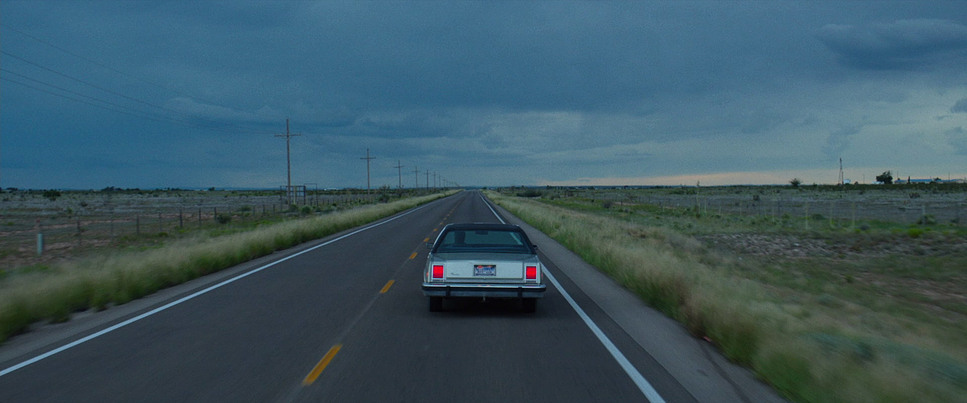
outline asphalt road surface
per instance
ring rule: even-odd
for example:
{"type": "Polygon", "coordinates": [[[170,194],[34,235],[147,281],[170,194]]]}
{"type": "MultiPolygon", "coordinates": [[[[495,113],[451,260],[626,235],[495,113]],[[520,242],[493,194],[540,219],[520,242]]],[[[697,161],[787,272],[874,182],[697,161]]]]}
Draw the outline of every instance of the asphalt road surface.
{"type": "Polygon", "coordinates": [[[44,326],[0,345],[0,402],[171,401],[490,402],[714,402],[781,401],[772,390],[756,381],[751,374],[724,361],[707,343],[690,337],[680,326],[641,304],[638,300],[532,227],[523,226],[538,246],[547,269],[548,290],[534,314],[521,313],[515,301],[448,301],[445,312],[431,313],[419,288],[428,242],[448,222],[520,222],[486,201],[480,192],[462,192],[390,218],[253,261],[104,312],[83,314],[66,323],[44,326]]]}

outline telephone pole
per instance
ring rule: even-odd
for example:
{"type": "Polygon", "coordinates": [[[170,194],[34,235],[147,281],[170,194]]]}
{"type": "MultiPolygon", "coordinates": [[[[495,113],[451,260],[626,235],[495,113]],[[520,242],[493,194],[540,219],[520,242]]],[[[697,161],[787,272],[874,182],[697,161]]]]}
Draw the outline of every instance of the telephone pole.
{"type": "Polygon", "coordinates": [[[842,158],[839,158],[839,185],[842,186],[844,185],[844,178],[843,165],[842,158]]]}
{"type": "Polygon", "coordinates": [[[293,197],[293,191],[291,183],[291,170],[290,147],[290,138],[292,137],[301,136],[301,134],[291,134],[289,130],[289,120],[287,117],[286,122],[286,134],[276,134],[275,137],[284,137],[286,140],[286,147],[287,169],[287,176],[286,197],[290,202],[293,197]]]}
{"type": "Polygon", "coordinates": [[[427,168],[426,173],[426,186],[428,190],[430,189],[429,176],[430,172],[427,168]]]}
{"type": "Polygon", "coordinates": [[[369,152],[369,148],[367,148],[366,153],[366,157],[362,157],[359,159],[366,160],[367,168],[367,194],[371,193],[370,192],[370,161],[376,157],[370,157],[369,152]]]}
{"type": "Polygon", "coordinates": [[[398,160],[398,162],[397,166],[394,166],[398,169],[399,183],[398,187],[401,189],[402,189],[402,174],[401,168],[403,167],[400,160],[398,160]]]}
{"type": "Polygon", "coordinates": [[[418,189],[418,177],[419,171],[418,167],[414,167],[413,173],[414,171],[415,182],[414,189],[418,189]]]}
{"type": "Polygon", "coordinates": [[[376,159],[376,157],[370,157],[369,154],[369,150],[367,147],[366,151],[366,155],[365,157],[361,157],[358,159],[365,160],[366,160],[366,193],[369,194],[369,161],[376,159]]]}

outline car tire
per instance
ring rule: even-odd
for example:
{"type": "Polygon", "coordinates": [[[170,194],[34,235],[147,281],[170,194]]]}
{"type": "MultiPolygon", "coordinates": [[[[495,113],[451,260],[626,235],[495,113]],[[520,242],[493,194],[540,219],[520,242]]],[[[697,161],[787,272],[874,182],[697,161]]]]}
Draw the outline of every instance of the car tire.
{"type": "Polygon", "coordinates": [[[521,307],[523,312],[528,313],[532,313],[536,312],[536,308],[537,298],[526,298],[521,300],[521,307]]]}
{"type": "Polygon", "coordinates": [[[429,297],[429,312],[439,312],[443,311],[443,297],[429,297]]]}

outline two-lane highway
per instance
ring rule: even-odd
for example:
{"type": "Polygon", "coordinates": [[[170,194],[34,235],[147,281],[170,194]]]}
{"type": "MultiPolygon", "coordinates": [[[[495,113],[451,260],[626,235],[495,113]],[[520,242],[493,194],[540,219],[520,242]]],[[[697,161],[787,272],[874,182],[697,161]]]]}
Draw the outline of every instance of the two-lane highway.
{"type": "MultiPolygon", "coordinates": [[[[550,285],[535,314],[520,313],[516,304],[498,301],[449,303],[446,312],[430,313],[419,288],[426,254],[425,244],[448,222],[496,222],[501,220],[479,192],[463,192],[382,221],[271,256],[252,264],[181,287],[178,293],[112,321],[54,337],[43,335],[56,342],[11,356],[11,347],[35,344],[21,342],[0,348],[0,379],[0,401],[449,401],[644,401],[648,393],[652,400],[695,401],[690,393],[554,266],[552,257],[544,261],[566,291],[550,285]],[[647,391],[636,377],[646,379],[647,391]]],[[[77,321],[93,321],[102,312],[77,321]]],[[[129,308],[116,306],[114,314],[129,308]]]]}

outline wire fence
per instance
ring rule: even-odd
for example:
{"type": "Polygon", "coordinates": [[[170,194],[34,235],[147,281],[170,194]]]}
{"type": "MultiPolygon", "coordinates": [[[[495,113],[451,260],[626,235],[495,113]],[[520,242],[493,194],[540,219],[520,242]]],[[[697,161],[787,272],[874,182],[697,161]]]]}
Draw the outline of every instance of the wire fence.
{"type": "Polygon", "coordinates": [[[762,198],[750,201],[719,197],[704,197],[700,196],[691,201],[680,198],[650,198],[639,202],[678,208],[695,208],[704,213],[733,214],[761,216],[768,216],[779,218],[799,217],[813,219],[825,219],[859,221],[869,221],[876,220],[890,222],[916,224],[951,224],[960,225],[967,210],[967,202],[921,202],[826,200],[814,200],[771,198],[762,198]]]}
{"type": "Polygon", "coordinates": [[[139,245],[187,235],[197,231],[229,231],[263,222],[272,222],[312,214],[324,214],[328,212],[383,200],[386,196],[371,193],[309,194],[298,205],[288,204],[288,200],[276,194],[255,195],[235,194],[229,192],[199,195],[191,190],[179,193],[111,194],[82,194],[66,193],[55,200],[46,199],[39,194],[22,193],[16,194],[5,193],[0,207],[0,270],[47,262],[68,256],[75,256],[91,249],[108,246],[139,245]]]}
{"type": "Polygon", "coordinates": [[[963,226],[967,217],[967,192],[955,192],[924,195],[918,192],[862,193],[845,194],[841,192],[780,192],[776,193],[738,192],[731,194],[720,191],[703,194],[701,190],[692,189],[677,192],[659,191],[599,190],[570,190],[559,193],[559,197],[581,197],[620,206],[624,204],[647,204],[663,208],[692,209],[703,214],[731,214],[791,219],[798,218],[815,221],[823,219],[842,224],[863,221],[878,221],[895,223],[963,226]]]}

